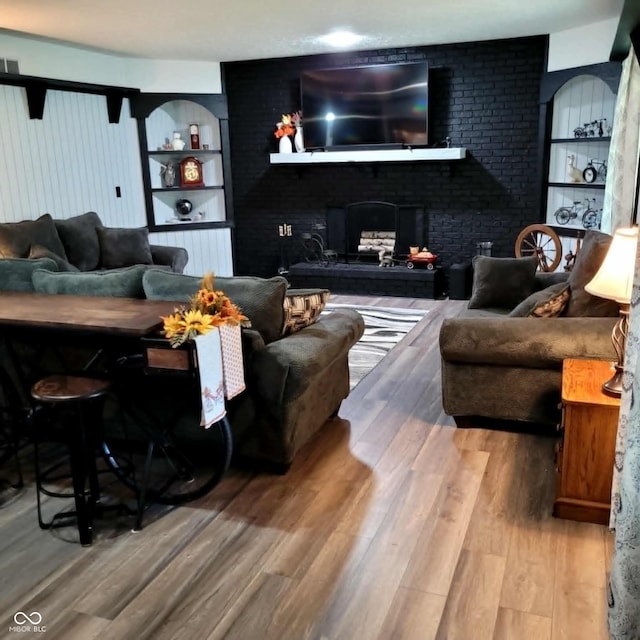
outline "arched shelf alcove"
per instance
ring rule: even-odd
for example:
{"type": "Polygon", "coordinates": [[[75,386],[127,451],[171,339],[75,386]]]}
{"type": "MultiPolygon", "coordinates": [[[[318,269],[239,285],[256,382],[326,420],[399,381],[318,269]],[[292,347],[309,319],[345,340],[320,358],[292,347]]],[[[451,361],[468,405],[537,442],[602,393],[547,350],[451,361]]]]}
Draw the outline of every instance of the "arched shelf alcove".
{"type": "Polygon", "coordinates": [[[137,118],[148,225],[151,231],[192,230],[233,226],[229,157],[228,114],[225,96],[198,94],[141,94],[132,103],[132,115],[137,118]],[[202,181],[189,185],[183,178],[182,167],[186,162],[201,169],[202,181]],[[186,216],[179,216],[175,203],[187,199],[191,204],[191,213],[186,216]],[[172,147],[173,133],[178,133],[185,144],[183,149],[172,147]],[[197,140],[194,145],[190,129],[194,124],[197,132],[197,140]]]}
{"type": "Polygon", "coordinates": [[[581,237],[587,229],[600,229],[606,179],[606,171],[620,70],[620,63],[603,63],[544,74],[541,84],[541,124],[544,128],[544,142],[541,146],[542,209],[541,221],[553,228],[561,238],[563,255],[576,250],[576,237],[581,237]]]}

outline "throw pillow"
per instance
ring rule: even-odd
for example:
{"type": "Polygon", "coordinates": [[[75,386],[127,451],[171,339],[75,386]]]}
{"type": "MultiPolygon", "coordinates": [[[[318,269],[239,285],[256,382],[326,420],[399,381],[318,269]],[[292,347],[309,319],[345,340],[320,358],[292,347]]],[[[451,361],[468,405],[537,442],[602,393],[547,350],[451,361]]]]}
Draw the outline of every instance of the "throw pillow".
{"type": "Polygon", "coordinates": [[[142,277],[147,268],[143,265],[138,265],[122,269],[97,272],[80,272],[76,273],[64,272],[52,272],[40,269],[33,272],[33,284],[36,292],[51,294],[66,294],[75,295],[144,298],[144,293],[142,283],[142,277]]]}
{"type": "Polygon", "coordinates": [[[68,271],[75,272],[79,271],[78,268],[73,265],[65,259],[59,256],[53,252],[42,246],[37,244],[32,244],[30,250],[28,257],[30,259],[49,258],[55,262],[58,271],[68,271]]]}
{"type": "Polygon", "coordinates": [[[616,302],[590,295],[583,287],[595,276],[606,255],[612,240],[612,236],[593,230],[587,230],[585,234],[568,281],[571,289],[571,296],[565,311],[564,315],[571,317],[617,316],[619,312],[619,306],[616,302]]]}
{"type": "Polygon", "coordinates": [[[504,309],[512,309],[531,294],[534,289],[536,271],[538,264],[535,256],[523,258],[499,258],[484,256],[475,256],[472,261],[474,270],[473,277],[472,295],[468,305],[469,309],[493,308],[504,309]]]}
{"type": "Polygon", "coordinates": [[[50,214],[44,214],[36,220],[27,220],[15,223],[0,223],[0,258],[27,258],[32,244],[39,244],[62,258],[66,259],[65,249],[58,234],[56,226],[50,214]]]}
{"type": "Polygon", "coordinates": [[[570,288],[567,282],[555,284],[540,291],[535,292],[528,297],[514,308],[509,315],[512,317],[556,317],[560,315],[565,308],[570,298],[570,288]]]}
{"type": "Polygon", "coordinates": [[[286,292],[284,303],[284,321],[282,335],[288,335],[296,332],[316,322],[324,308],[330,296],[329,290],[323,289],[291,289],[286,292]]]}
{"type": "MultiPolygon", "coordinates": [[[[270,343],[281,337],[284,320],[284,299],[288,281],[278,276],[268,279],[249,276],[235,276],[233,277],[215,277],[215,289],[223,290],[230,299],[249,318],[252,328],[260,333],[265,343],[270,343]]],[[[173,300],[186,303],[193,294],[198,290],[201,278],[152,268],[143,275],[143,285],[146,297],[150,299],[173,300]]]]}
{"type": "Polygon", "coordinates": [[[63,245],[69,262],[82,271],[89,271],[97,269],[100,264],[100,249],[96,228],[103,226],[97,212],[88,212],[83,214],[64,219],[55,219],[55,225],[63,245]]]}
{"type": "Polygon", "coordinates": [[[0,291],[34,292],[34,288],[32,278],[34,271],[38,269],[44,269],[52,271],[56,271],[57,267],[55,262],[48,258],[33,259],[19,258],[9,258],[0,260],[0,291]]]}
{"type": "Polygon", "coordinates": [[[97,233],[100,247],[101,263],[102,268],[109,269],[131,266],[139,264],[153,264],[149,240],[149,232],[147,227],[135,228],[119,228],[97,227],[97,233]]]}

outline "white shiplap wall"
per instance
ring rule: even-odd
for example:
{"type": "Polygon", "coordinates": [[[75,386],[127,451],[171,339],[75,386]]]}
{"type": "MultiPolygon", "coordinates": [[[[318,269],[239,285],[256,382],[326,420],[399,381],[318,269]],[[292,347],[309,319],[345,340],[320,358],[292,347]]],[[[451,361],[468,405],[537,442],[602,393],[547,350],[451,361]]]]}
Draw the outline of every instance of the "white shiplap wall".
{"type": "Polygon", "coordinates": [[[0,219],[5,222],[36,218],[46,212],[55,217],[68,217],[90,210],[97,210],[106,226],[141,226],[145,224],[144,203],[136,123],[129,115],[128,102],[124,103],[119,124],[108,124],[105,96],[55,91],[48,91],[42,120],[30,120],[23,88],[0,85],[0,173],[4,177],[0,191],[0,219]],[[116,198],[115,186],[121,187],[122,197],[116,198]]]}
{"type": "MultiPolygon", "coordinates": [[[[25,91],[19,87],[0,85],[0,216],[0,222],[15,222],[26,219],[34,219],[47,212],[58,218],[66,218],[91,210],[97,211],[105,225],[115,227],[138,227],[146,225],[140,158],[136,122],[130,117],[128,101],[124,100],[119,124],[109,124],[104,96],[48,90],[43,120],[29,120],[25,91]],[[122,197],[116,198],[116,186],[120,187],[122,197]]],[[[190,260],[185,271],[197,275],[211,269],[222,276],[233,274],[229,229],[151,234],[152,243],[182,246],[189,250],[190,260]]]]}

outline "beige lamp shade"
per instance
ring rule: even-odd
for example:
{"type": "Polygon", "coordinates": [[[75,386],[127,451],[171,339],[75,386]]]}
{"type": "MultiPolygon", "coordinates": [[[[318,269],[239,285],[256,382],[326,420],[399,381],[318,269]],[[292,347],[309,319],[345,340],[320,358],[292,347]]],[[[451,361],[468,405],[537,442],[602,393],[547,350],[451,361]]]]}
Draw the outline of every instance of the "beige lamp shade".
{"type": "Polygon", "coordinates": [[[599,270],[590,282],[585,285],[585,290],[592,295],[616,301],[620,304],[630,304],[635,269],[636,253],[638,241],[638,227],[622,228],[615,231],[614,236],[606,256],[599,270]]]}

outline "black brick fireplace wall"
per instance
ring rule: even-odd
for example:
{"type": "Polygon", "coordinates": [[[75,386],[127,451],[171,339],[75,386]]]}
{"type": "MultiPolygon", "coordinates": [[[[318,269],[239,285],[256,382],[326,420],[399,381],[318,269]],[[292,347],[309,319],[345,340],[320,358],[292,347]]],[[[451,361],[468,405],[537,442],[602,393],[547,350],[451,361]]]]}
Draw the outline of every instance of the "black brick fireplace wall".
{"type": "Polygon", "coordinates": [[[224,90],[228,97],[235,222],[234,243],[236,274],[270,276],[276,274],[281,258],[277,225],[291,224],[293,233],[287,252],[291,263],[297,259],[300,233],[314,232],[326,222],[326,209],[364,200],[384,200],[400,205],[423,205],[426,215],[425,238],[415,240],[439,255],[441,266],[467,261],[474,255],[476,242],[492,241],[494,256],[513,256],[515,237],[524,226],[541,220],[541,180],[538,167],[539,133],[539,83],[546,64],[547,37],[543,36],[519,39],[229,63],[222,64],[224,90]],[[412,61],[427,60],[430,66],[430,143],[435,143],[449,136],[453,147],[467,147],[466,160],[441,162],[271,166],[268,153],[278,151],[273,132],[281,114],[300,109],[299,75],[305,69],[412,61]]]}

